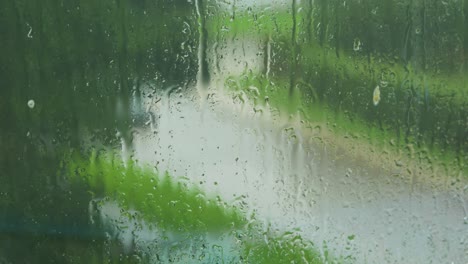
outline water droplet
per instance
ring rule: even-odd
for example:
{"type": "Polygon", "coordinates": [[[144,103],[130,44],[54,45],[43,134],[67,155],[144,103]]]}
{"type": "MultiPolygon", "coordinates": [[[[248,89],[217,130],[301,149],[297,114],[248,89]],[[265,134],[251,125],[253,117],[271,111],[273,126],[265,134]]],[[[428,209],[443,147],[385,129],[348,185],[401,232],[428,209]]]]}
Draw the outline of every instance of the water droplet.
{"type": "Polygon", "coordinates": [[[27,104],[30,109],[33,109],[35,106],[35,101],[31,99],[31,100],[28,101],[27,104]]]}
{"type": "Polygon", "coordinates": [[[374,106],[377,106],[379,103],[381,99],[380,94],[380,87],[377,85],[374,90],[373,93],[373,102],[374,106]]]}
{"type": "Polygon", "coordinates": [[[29,28],[29,30],[27,36],[29,38],[33,38],[32,33],[32,27],[28,24],[30,23],[26,23],[29,28]]]}
{"type": "Polygon", "coordinates": [[[250,92],[254,93],[256,97],[257,96],[260,95],[259,90],[257,87],[253,86],[249,86],[248,88],[250,92]]]}
{"type": "Polygon", "coordinates": [[[358,51],[361,50],[361,45],[362,45],[359,39],[357,38],[355,38],[354,41],[353,45],[353,49],[354,51],[358,51]]]}

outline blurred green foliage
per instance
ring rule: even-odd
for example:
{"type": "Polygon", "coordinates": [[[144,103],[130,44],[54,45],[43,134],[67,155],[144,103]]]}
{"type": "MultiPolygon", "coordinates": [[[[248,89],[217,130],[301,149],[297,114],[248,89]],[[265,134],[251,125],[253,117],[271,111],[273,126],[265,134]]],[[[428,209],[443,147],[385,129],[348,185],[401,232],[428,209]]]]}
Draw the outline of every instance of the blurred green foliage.
{"type": "MultiPolygon", "coordinates": [[[[334,1],[301,1],[294,22],[290,11],[237,12],[235,16],[221,16],[213,1],[200,1],[206,14],[201,21],[193,2],[181,0],[71,0],[0,1],[0,257],[17,262],[45,262],[52,263],[85,262],[95,263],[118,262],[136,263],[137,259],[125,255],[119,242],[106,236],[107,228],[93,226],[88,219],[88,203],[97,194],[113,196],[123,208],[137,208],[148,222],[172,229],[207,231],[209,226],[221,231],[232,226],[238,228],[245,221],[236,210],[226,213],[223,205],[218,201],[196,198],[200,191],[171,181],[169,176],[148,177],[149,171],[132,166],[90,163],[77,156],[73,168],[85,168],[88,181],[70,181],[67,169],[59,165],[70,151],[86,157],[88,153],[83,144],[84,138],[89,138],[110,148],[120,145],[119,134],[128,145],[131,140],[132,112],[140,110],[141,85],[155,81],[167,87],[174,85],[185,87],[196,82],[200,30],[198,22],[206,22],[206,50],[224,34],[230,37],[255,35],[265,38],[265,46],[270,40],[274,54],[270,78],[251,76],[240,81],[229,79],[227,83],[241,89],[254,85],[259,86],[261,95],[270,97],[270,101],[291,111],[298,106],[315,121],[335,113],[340,126],[350,131],[378,131],[378,142],[395,138],[396,148],[413,144],[423,150],[428,148],[449,161],[445,164],[466,175],[468,143],[467,89],[468,5],[466,1],[334,1]],[[372,106],[372,93],[377,84],[382,90],[382,101],[376,106],[372,106]],[[159,196],[162,200],[149,202],[148,194],[159,196]],[[288,79],[292,80],[293,94],[289,93],[288,79]],[[28,107],[28,100],[35,100],[34,108],[28,107]],[[184,202],[171,205],[176,197],[184,202]],[[158,188],[151,190],[152,178],[158,188]],[[298,28],[291,37],[293,23],[298,28]]],[[[268,233],[273,242],[265,245],[263,236],[255,237],[244,245],[243,255],[259,262],[285,257],[293,259],[317,259],[314,251],[295,238],[282,240],[268,233]]]]}
{"type": "Polygon", "coordinates": [[[461,2],[393,1],[301,1],[294,21],[292,14],[292,6],[281,9],[262,9],[237,13],[234,21],[227,16],[213,18],[210,25],[213,32],[220,31],[221,38],[212,38],[212,42],[239,36],[249,39],[254,43],[264,43],[263,54],[270,52],[270,59],[265,61],[264,72],[252,75],[252,71],[246,70],[245,75],[228,79],[228,87],[248,90],[250,85],[269,92],[263,95],[278,101],[275,107],[287,108],[289,112],[303,112],[311,122],[323,121],[320,116],[329,116],[326,121],[337,125],[344,132],[372,138],[381,147],[388,145],[397,152],[413,145],[427,159],[434,161],[446,168],[443,172],[453,176],[468,175],[468,103],[468,74],[467,70],[468,30],[467,3],[461,2]],[[374,106],[373,93],[377,86],[380,91],[380,101],[374,106]],[[289,95],[279,90],[289,89],[289,95]],[[296,32],[291,31],[296,24],[296,32]],[[270,69],[267,77],[266,69],[270,69]]]}
{"type": "MultiPolygon", "coordinates": [[[[130,160],[124,165],[119,155],[106,152],[99,153],[94,150],[88,158],[76,153],[69,153],[62,163],[65,177],[69,177],[74,184],[85,184],[95,200],[104,201],[117,201],[123,212],[136,211],[132,216],[138,221],[143,220],[148,224],[155,226],[159,232],[182,234],[191,243],[197,244],[196,236],[227,236],[230,244],[221,248],[225,253],[221,261],[232,259],[236,262],[243,260],[249,263],[283,263],[287,262],[302,263],[323,263],[322,259],[312,243],[304,241],[296,232],[287,232],[279,235],[272,230],[264,230],[259,222],[254,217],[248,218],[242,210],[225,203],[218,197],[211,196],[186,181],[178,180],[172,175],[162,174],[149,167],[143,167],[130,160]]],[[[216,253],[216,244],[206,254],[210,255],[216,253]]],[[[332,257],[328,261],[333,262],[332,257]]]]}
{"type": "Polygon", "coordinates": [[[88,204],[91,196],[85,186],[79,184],[71,185],[58,170],[63,155],[71,149],[84,152],[83,140],[90,137],[110,147],[120,144],[119,132],[126,142],[131,142],[132,109],[139,109],[140,87],[146,82],[154,80],[169,85],[175,84],[183,86],[196,80],[196,32],[192,5],[185,1],[108,0],[104,1],[81,0],[67,1],[58,0],[36,1],[19,0],[0,2],[0,124],[0,256],[14,262],[33,262],[62,263],[71,262],[74,254],[84,263],[98,255],[98,262],[105,263],[105,256],[118,255],[111,262],[118,260],[119,246],[110,246],[104,236],[105,231],[91,226],[88,220],[88,204]],[[28,100],[34,100],[34,108],[28,107],[28,100]],[[107,253],[106,248],[114,249],[107,253]],[[28,248],[28,254],[22,253],[28,248]]]}

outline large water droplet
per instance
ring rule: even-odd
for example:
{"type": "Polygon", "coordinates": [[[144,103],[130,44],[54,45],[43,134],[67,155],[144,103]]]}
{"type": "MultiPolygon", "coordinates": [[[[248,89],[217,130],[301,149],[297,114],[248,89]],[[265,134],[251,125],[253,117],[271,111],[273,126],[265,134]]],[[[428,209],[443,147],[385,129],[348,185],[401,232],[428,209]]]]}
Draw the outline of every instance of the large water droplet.
{"type": "Polygon", "coordinates": [[[362,45],[360,40],[357,38],[355,40],[354,38],[353,49],[354,51],[358,51],[361,50],[361,45],[362,45]]]}
{"type": "Polygon", "coordinates": [[[28,101],[27,104],[30,109],[33,109],[35,106],[35,101],[31,99],[31,100],[28,101]]]}
{"type": "Polygon", "coordinates": [[[381,99],[380,94],[380,87],[377,85],[374,90],[373,93],[373,102],[374,106],[377,106],[379,103],[381,99]]]}

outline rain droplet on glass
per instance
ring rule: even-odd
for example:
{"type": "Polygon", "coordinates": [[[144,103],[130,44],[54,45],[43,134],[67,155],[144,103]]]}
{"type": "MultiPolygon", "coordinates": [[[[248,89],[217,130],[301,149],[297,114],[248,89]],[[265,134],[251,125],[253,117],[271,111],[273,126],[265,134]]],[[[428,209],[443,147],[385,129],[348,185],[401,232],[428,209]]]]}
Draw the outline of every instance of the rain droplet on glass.
{"type": "Polygon", "coordinates": [[[35,101],[31,99],[31,100],[28,101],[27,104],[30,109],[33,109],[35,106],[35,101]]]}

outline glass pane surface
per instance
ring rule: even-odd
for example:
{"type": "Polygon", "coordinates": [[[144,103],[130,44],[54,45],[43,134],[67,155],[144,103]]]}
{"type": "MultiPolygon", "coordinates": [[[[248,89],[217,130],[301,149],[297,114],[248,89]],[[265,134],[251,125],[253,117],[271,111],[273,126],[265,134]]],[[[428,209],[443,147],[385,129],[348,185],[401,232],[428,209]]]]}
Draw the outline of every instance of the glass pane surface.
{"type": "Polygon", "coordinates": [[[335,0],[229,0],[46,0],[0,1],[0,263],[467,263],[468,255],[468,1],[386,0],[339,1],[335,0]]]}

